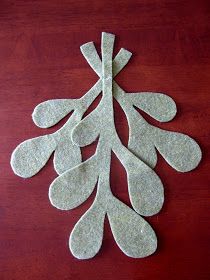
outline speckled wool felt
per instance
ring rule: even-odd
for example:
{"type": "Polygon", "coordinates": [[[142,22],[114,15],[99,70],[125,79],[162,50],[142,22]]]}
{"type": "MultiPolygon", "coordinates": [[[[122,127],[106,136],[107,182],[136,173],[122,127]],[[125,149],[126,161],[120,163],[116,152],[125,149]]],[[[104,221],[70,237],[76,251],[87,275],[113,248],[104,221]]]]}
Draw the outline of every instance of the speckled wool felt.
{"type": "Polygon", "coordinates": [[[167,96],[162,94],[144,93],[138,95],[135,93],[127,94],[114,82],[113,89],[117,100],[123,109],[128,120],[129,128],[129,141],[128,145],[129,149],[151,167],[154,168],[157,162],[156,148],[160,153],[164,157],[168,164],[178,171],[185,172],[192,170],[199,164],[202,154],[199,145],[191,138],[185,134],[163,130],[148,124],[132,105],[140,108],[157,120],[164,122],[173,118],[176,113],[176,107],[172,99],[167,96]],[[152,98],[152,106],[147,108],[146,107],[142,108],[140,104],[141,99],[143,104],[149,101],[152,98]],[[159,105],[157,110],[152,110],[153,104],[159,105]],[[165,110],[165,115],[161,116],[161,111],[168,107],[168,111],[165,110]]]}
{"type": "MultiPolygon", "coordinates": [[[[147,123],[134,107],[135,106],[143,111],[155,119],[161,122],[167,122],[174,118],[177,112],[176,105],[172,98],[162,93],[145,92],[135,93],[125,93],[114,80],[113,83],[113,95],[123,109],[128,120],[129,128],[129,139],[128,148],[137,156],[152,168],[156,167],[157,161],[157,157],[156,148],[167,162],[171,166],[178,171],[185,172],[192,170],[199,164],[202,155],[199,145],[191,138],[185,134],[167,131],[155,127],[147,123]]],[[[83,54],[94,71],[101,77],[102,74],[98,66],[102,63],[92,43],[90,43],[90,50],[88,47],[88,42],[83,50],[83,54]]],[[[125,60],[127,64],[132,54],[124,49],[121,49],[113,62],[113,73],[117,72],[125,66],[125,60]],[[116,59],[118,56],[121,59],[116,59]]],[[[78,143],[83,147],[87,144],[78,143]]]]}
{"type": "MultiPolygon", "coordinates": [[[[97,194],[94,202],[92,206],[77,223],[70,236],[70,248],[74,256],[80,259],[84,259],[93,257],[101,247],[102,241],[104,218],[107,213],[115,240],[124,253],[131,257],[144,257],[150,255],[156,250],[157,244],[156,236],[154,232],[147,222],[136,213],[113,196],[111,192],[109,180],[110,172],[111,150],[115,153],[125,168],[128,176],[128,185],[131,202],[135,210],[140,214],[145,216],[149,216],[159,212],[163,204],[164,198],[163,186],[159,178],[154,171],[123,146],[116,132],[114,124],[112,76],[114,71],[112,71],[112,55],[114,40],[114,36],[103,32],[102,37],[102,70],[100,74],[99,69],[93,65],[93,61],[100,59],[96,54],[92,55],[94,48],[92,43],[88,43],[81,47],[83,55],[87,58],[91,56],[93,57],[86,60],[92,64],[92,68],[101,75],[103,92],[101,101],[96,109],[78,123],[74,128],[72,132],[72,140],[76,145],[83,146],[90,145],[99,135],[99,141],[96,152],[92,157],[79,165],[67,171],[54,180],[49,189],[49,197],[52,204],[59,209],[66,210],[72,209],[84,202],[93,190],[97,182],[97,194]]],[[[127,62],[130,57],[130,52],[121,51],[117,57],[123,57],[123,63],[127,62]]],[[[122,69],[122,65],[118,62],[115,69],[122,69]]]]}
{"type": "Polygon", "coordinates": [[[49,127],[58,122],[65,116],[62,112],[61,106],[66,115],[74,109],[73,113],[63,127],[54,133],[47,135],[38,137],[24,141],[13,151],[11,158],[11,165],[15,174],[24,178],[31,177],[41,170],[46,163],[53,152],[55,151],[54,156],[54,167],[58,174],[61,174],[65,171],[73,167],[81,162],[81,155],[80,148],[72,143],[70,135],[72,129],[81,119],[85,111],[96,97],[100,91],[101,86],[101,82],[99,81],[87,92],[86,96],[76,100],[51,100],[41,103],[36,107],[32,116],[35,123],[41,127],[49,127]],[[50,109],[54,108],[54,110],[50,109]]]}
{"type": "Polygon", "coordinates": [[[135,258],[140,258],[148,256],[155,252],[157,245],[157,238],[151,226],[139,215],[150,216],[159,212],[162,207],[164,199],[164,192],[161,180],[152,169],[157,161],[156,148],[171,166],[177,170],[184,172],[195,168],[201,159],[201,150],[195,141],[184,134],[166,131],[155,127],[147,123],[140,114],[136,111],[135,107],[139,108],[157,120],[163,122],[171,120],[176,115],[176,105],[170,97],[160,93],[143,92],[126,94],[113,79],[123,68],[131,57],[131,53],[123,48],[112,61],[114,35],[102,32],[102,60],[98,54],[92,41],[81,46],[81,51],[89,64],[101,79],[80,99],[64,100],[52,100],[44,102],[36,107],[32,116],[35,123],[40,127],[46,128],[54,125],[69,113],[73,112],[66,124],[55,133],[28,140],[20,144],[12,154],[11,163],[14,172],[23,177],[30,177],[37,173],[47,161],[55,150],[54,163],[55,168],[59,175],[52,183],[49,189],[49,198],[52,205],[61,210],[69,210],[81,205],[90,195],[96,185],[97,191],[95,199],[91,207],[76,224],[70,236],[69,243],[70,250],[75,257],[81,259],[93,258],[99,250],[102,244],[105,214],[107,215],[115,241],[123,252],[128,256],[135,258]],[[134,210],[130,208],[113,196],[110,186],[110,174],[111,152],[114,152],[124,167],[127,173],[129,197],[134,210]],[[129,138],[128,149],[123,145],[117,134],[114,123],[113,97],[118,101],[125,113],[129,124],[129,138]],[[80,148],[90,144],[98,138],[99,140],[95,154],[85,161],[81,162],[80,148]],[[102,90],[102,98],[98,106],[88,115],[82,119],[84,113],[102,90]]]}
{"type": "MultiPolygon", "coordinates": [[[[37,126],[41,128],[47,128],[56,124],[69,113],[73,111],[73,113],[65,125],[53,134],[38,137],[24,141],[12,152],[11,163],[12,168],[15,174],[24,178],[27,178],[32,176],[39,172],[47,162],[54,151],[54,167],[57,173],[61,174],[77,165],[81,162],[81,155],[80,148],[71,141],[71,132],[73,128],[81,119],[84,113],[93,101],[100,93],[102,90],[102,80],[100,79],[84,96],[79,99],[58,99],[45,101],[36,106],[32,115],[32,119],[37,126]]],[[[117,75],[127,63],[131,55],[131,53],[123,49],[122,48],[113,61],[115,71],[114,71],[113,76],[117,75]]],[[[101,68],[101,61],[92,42],[86,44],[81,47],[82,52],[87,59],[86,54],[91,55],[95,55],[94,60],[98,60],[101,68]]],[[[94,66],[94,70],[99,73],[98,66],[94,66]]]]}

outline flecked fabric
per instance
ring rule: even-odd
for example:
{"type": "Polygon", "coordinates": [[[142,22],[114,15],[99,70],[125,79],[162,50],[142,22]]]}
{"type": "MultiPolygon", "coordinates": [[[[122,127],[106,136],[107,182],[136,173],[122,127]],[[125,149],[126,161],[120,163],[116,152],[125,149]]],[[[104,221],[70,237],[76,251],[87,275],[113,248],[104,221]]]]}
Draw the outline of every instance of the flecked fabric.
{"type": "Polygon", "coordinates": [[[151,226],[139,215],[150,216],[158,213],[162,207],[164,200],[164,192],[162,182],[153,169],[157,162],[156,148],[170,165],[177,170],[183,172],[191,170],[197,166],[201,158],[201,151],[198,145],[193,139],[186,135],[157,128],[149,124],[135,108],[135,106],[160,122],[170,121],[176,115],[176,106],[174,101],[168,96],[164,94],[151,92],[125,93],[113,79],[123,68],[131,57],[131,53],[122,48],[113,60],[112,58],[115,35],[102,32],[102,60],[98,54],[92,41],[81,46],[81,52],[89,64],[99,77],[97,82],[81,99],[61,99],[45,101],[37,106],[34,111],[32,117],[36,125],[42,128],[46,128],[56,124],[64,117],[71,112],[73,112],[66,124],[55,133],[27,140],[20,144],[14,151],[11,158],[11,165],[15,173],[22,177],[30,177],[37,173],[46,163],[54,150],[54,167],[59,175],[52,183],[49,189],[49,198],[52,205],[61,210],[70,210],[82,204],[90,195],[97,185],[97,191],[95,199],[91,207],[76,224],[70,236],[69,245],[72,254],[79,259],[86,259],[94,257],[101,247],[103,238],[104,219],[107,214],[114,238],[120,249],[128,256],[135,258],[140,258],[148,256],[155,252],[157,245],[157,238],[151,226]],[[130,208],[113,196],[110,184],[111,152],[114,152],[124,167],[127,173],[129,197],[134,210],[130,208]],[[113,98],[117,100],[124,111],[128,120],[129,128],[129,139],[128,148],[123,145],[116,132],[114,121],[113,98]],[[80,148],[89,145],[99,137],[96,153],[87,160],[82,162],[80,148]],[[92,102],[102,91],[102,98],[98,106],[83,119],[83,115],[92,102]]]}

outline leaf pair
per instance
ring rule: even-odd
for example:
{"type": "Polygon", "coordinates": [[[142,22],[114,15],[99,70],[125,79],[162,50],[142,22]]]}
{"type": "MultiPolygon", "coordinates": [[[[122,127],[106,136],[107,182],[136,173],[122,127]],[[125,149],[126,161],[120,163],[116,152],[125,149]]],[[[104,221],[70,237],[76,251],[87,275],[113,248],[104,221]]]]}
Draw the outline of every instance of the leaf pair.
{"type": "Polygon", "coordinates": [[[114,147],[114,151],[116,155],[119,159],[126,170],[127,174],[129,195],[131,203],[135,211],[140,214],[144,216],[150,216],[155,214],[159,212],[162,207],[164,200],[164,191],[162,183],[160,179],[156,173],[148,166],[122,145],[119,144],[114,147]]]}
{"type": "Polygon", "coordinates": [[[197,166],[201,159],[201,151],[199,146],[193,139],[186,135],[180,133],[167,131],[160,129],[148,124],[139,113],[132,107],[135,106],[148,114],[155,119],[161,122],[166,122],[171,120],[176,114],[176,106],[174,101],[169,96],[159,93],[151,93],[147,92],[135,93],[126,94],[115,82],[114,87],[114,93],[115,97],[122,107],[127,117],[130,130],[129,131],[129,138],[128,147],[131,151],[152,168],[156,167],[157,157],[156,148],[160,153],[171,166],[178,171],[185,172],[192,170],[197,166]]]}
{"type": "MultiPolygon", "coordinates": [[[[54,166],[57,173],[60,174],[78,164],[81,162],[81,155],[79,147],[78,147],[72,143],[70,135],[72,129],[80,119],[78,113],[74,112],[64,126],[55,133],[30,139],[23,142],[17,146],[12,155],[11,160],[11,165],[15,173],[20,176],[26,178],[33,176],[40,171],[47,162],[52,153],[55,151],[54,158],[54,166]]],[[[46,128],[56,124],[64,117],[74,109],[74,102],[71,100],[49,100],[38,105],[35,109],[32,116],[35,123],[38,127],[46,128]]]]}
{"type": "Polygon", "coordinates": [[[84,113],[96,97],[100,94],[102,85],[101,80],[99,80],[84,96],[79,99],[60,99],[50,100],[43,102],[36,107],[32,115],[33,120],[36,125],[42,128],[47,128],[52,126],[59,122],[63,118],[72,111],[74,111],[64,126],[56,132],[52,134],[38,137],[24,141],[14,150],[11,159],[11,165],[14,172],[18,175],[25,178],[31,177],[40,171],[47,162],[51,154],[55,151],[54,156],[54,167],[57,173],[61,174],[77,165],[81,162],[81,155],[80,148],[72,142],[71,135],[73,129],[80,121],[84,113]]]}
{"type": "Polygon", "coordinates": [[[114,197],[107,204],[107,211],[99,204],[95,201],[91,208],[82,216],[75,226],[71,233],[69,241],[70,250],[75,257],[79,259],[88,259],[94,257],[98,252],[102,244],[103,237],[104,221],[106,213],[107,213],[113,235],[116,242],[122,251],[128,256],[135,258],[140,258],[145,257],[154,253],[157,247],[157,241],[155,233],[149,224],[140,216],[127,206],[114,197]]]}
{"type": "Polygon", "coordinates": [[[156,166],[157,161],[157,157],[156,148],[160,153],[164,157],[168,164],[178,171],[182,172],[186,172],[191,170],[195,168],[199,163],[201,159],[201,151],[199,146],[193,139],[186,135],[181,133],[167,131],[160,129],[148,124],[133,108],[133,112],[129,115],[130,121],[130,135],[129,139],[128,148],[136,155],[140,158],[147,164],[153,168],[156,166]]]}
{"type": "MultiPolygon", "coordinates": [[[[72,143],[70,133],[73,127],[80,119],[77,112],[74,112],[64,126],[55,133],[30,139],[25,141],[18,145],[12,154],[11,161],[11,165],[14,172],[18,175],[24,178],[32,177],[42,169],[47,162],[54,151],[55,151],[54,158],[54,166],[57,173],[61,174],[81,162],[81,156],[80,149],[72,143]]],[[[75,108],[75,100],[67,99],[56,99],[54,100],[50,100],[43,102],[36,106],[32,115],[33,120],[36,125],[42,128],[49,128],[57,123],[75,108]]]]}

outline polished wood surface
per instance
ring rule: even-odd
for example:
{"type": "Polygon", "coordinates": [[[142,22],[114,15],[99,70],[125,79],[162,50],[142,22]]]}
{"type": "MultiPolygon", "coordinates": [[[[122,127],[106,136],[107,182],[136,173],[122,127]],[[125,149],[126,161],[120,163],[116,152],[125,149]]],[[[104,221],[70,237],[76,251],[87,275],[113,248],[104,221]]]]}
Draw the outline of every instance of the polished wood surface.
{"type": "MultiPolygon", "coordinates": [[[[210,2],[201,0],[178,1],[150,0],[134,1],[122,0],[57,1],[53,0],[43,1],[14,1],[0,0],[0,9],[0,170],[0,280],[47,280],[87,279],[96,280],[116,279],[123,280],[183,280],[210,280],[210,198],[210,152],[209,148],[210,126],[210,2]],[[14,175],[9,164],[11,152],[23,140],[55,131],[60,125],[48,130],[36,128],[31,119],[31,113],[37,104],[47,99],[81,97],[97,80],[96,75],[88,65],[80,52],[79,45],[93,40],[99,50],[101,31],[116,33],[115,52],[123,47],[134,53],[132,59],[116,79],[127,92],[144,91],[155,91],[167,93],[177,102],[178,113],[175,119],[168,123],[161,124],[144,115],[151,122],[159,127],[188,134],[197,140],[203,150],[203,160],[197,169],[188,173],[179,173],[172,169],[160,156],[156,170],[164,183],[165,191],[165,203],[161,212],[153,217],[147,218],[157,233],[159,244],[157,252],[150,257],[143,259],[132,259],[125,256],[119,249],[113,239],[108,222],[105,223],[105,233],[103,245],[98,255],[92,260],[80,261],[74,258],[69,251],[68,246],[69,235],[75,223],[90,205],[93,200],[95,193],[80,207],[71,211],[60,211],[51,206],[48,199],[48,187],[56,176],[52,164],[52,157],[44,169],[33,178],[23,179],[14,175]]],[[[113,155],[111,181],[113,193],[130,206],[125,171],[113,155]]],[[[127,143],[128,129],[124,114],[117,103],[115,105],[115,118],[117,129],[123,143],[127,143]]],[[[95,146],[86,148],[83,152],[84,158],[94,152],[95,146]]]]}

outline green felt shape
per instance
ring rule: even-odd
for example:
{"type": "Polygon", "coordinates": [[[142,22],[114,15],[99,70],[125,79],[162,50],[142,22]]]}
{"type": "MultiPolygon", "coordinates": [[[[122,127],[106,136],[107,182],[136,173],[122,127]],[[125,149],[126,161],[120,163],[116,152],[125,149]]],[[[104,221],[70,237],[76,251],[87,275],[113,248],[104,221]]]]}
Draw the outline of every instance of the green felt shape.
{"type": "Polygon", "coordinates": [[[129,196],[133,207],[136,212],[144,216],[150,216],[158,213],[162,207],[164,200],[164,192],[161,180],[159,178],[155,172],[148,166],[144,162],[140,160],[133,154],[127,149],[123,146],[118,144],[114,148],[114,152],[117,156],[125,168],[127,173],[128,183],[129,196]]]}
{"type": "MultiPolygon", "coordinates": [[[[14,151],[11,158],[11,165],[14,172],[21,177],[26,178],[33,176],[42,169],[49,159],[50,155],[55,151],[54,156],[54,167],[57,173],[60,174],[81,163],[81,154],[79,146],[74,145],[71,139],[71,131],[80,121],[84,113],[97,96],[101,93],[101,81],[98,81],[83,97],[77,100],[50,100],[50,102],[43,102],[35,108],[33,115],[34,122],[41,127],[41,125],[50,127],[52,124],[56,124],[72,110],[73,103],[76,106],[68,120],[61,128],[54,133],[36,138],[38,139],[46,139],[46,144],[34,145],[34,139],[27,140],[27,144],[21,143],[14,151]],[[37,159],[31,162],[31,156],[37,159]],[[61,106],[66,114],[62,114],[61,106]],[[52,108],[55,111],[51,111],[52,108]]],[[[40,142],[39,140],[35,142],[40,142]]]]}
{"type": "Polygon", "coordinates": [[[186,135],[181,133],[166,131],[160,129],[154,128],[154,131],[157,131],[154,136],[155,140],[155,146],[160,153],[171,166],[178,171],[182,172],[186,172],[190,171],[196,167],[199,163],[201,159],[202,154],[199,146],[193,139],[186,135]]]}
{"type": "MultiPolygon", "coordinates": [[[[136,101],[138,95],[141,96],[141,93],[135,95],[135,101],[132,97],[133,94],[126,94],[115,82],[113,88],[117,100],[123,109],[128,120],[129,128],[129,139],[128,146],[130,150],[152,168],[156,167],[157,160],[157,156],[155,148],[158,150],[167,162],[171,166],[178,171],[182,172],[186,172],[196,168],[200,161],[202,154],[199,145],[191,138],[185,134],[167,131],[155,127],[147,123],[145,119],[135,110],[133,102],[136,101]]],[[[171,114],[167,113],[161,121],[166,121],[166,119],[173,117],[176,111],[173,103],[170,98],[163,97],[166,102],[162,102],[162,109],[171,108],[171,114]]],[[[158,111],[153,110],[153,116],[150,110],[150,115],[160,121],[160,119],[158,111]]],[[[158,100],[162,99],[162,95],[158,94],[152,94],[159,96],[158,100]]],[[[146,112],[145,107],[142,110],[146,112]]]]}
{"type": "Polygon", "coordinates": [[[108,217],[113,235],[116,242],[120,248],[127,256],[135,258],[142,258],[148,256],[152,254],[156,251],[157,245],[157,239],[155,234],[153,230],[149,224],[140,216],[127,206],[115,198],[112,204],[112,208],[108,212],[108,217]]]}
{"type": "Polygon", "coordinates": [[[49,189],[49,196],[51,204],[57,208],[63,210],[69,210],[74,208],[78,206],[82,203],[89,197],[93,190],[96,184],[98,178],[98,174],[94,171],[97,167],[96,163],[96,159],[94,156],[77,166],[65,172],[54,180],[49,189]]]}
{"type": "Polygon", "coordinates": [[[36,106],[33,112],[32,117],[33,120],[36,125],[41,128],[47,128],[53,126],[57,123],[62,119],[76,107],[76,101],[68,99],[57,99],[53,100],[50,100],[43,102],[36,106]]]}
{"type": "MultiPolygon", "coordinates": [[[[108,213],[113,230],[113,234],[116,238],[118,244],[128,256],[137,257],[142,257],[153,253],[157,246],[156,238],[154,232],[148,224],[136,213],[125,206],[120,205],[123,210],[123,215],[118,214],[119,217],[129,215],[129,217],[140,217],[134,219],[134,222],[138,221],[139,225],[135,225],[136,231],[126,236],[126,242],[120,242],[119,223],[115,225],[116,217],[115,212],[117,208],[114,205],[116,201],[110,190],[109,180],[110,172],[111,150],[115,153],[124,166],[127,172],[129,193],[132,205],[137,212],[143,215],[149,216],[157,213],[161,209],[164,199],[163,187],[161,181],[154,171],[123,146],[117,134],[114,124],[113,108],[112,63],[112,53],[114,40],[113,36],[105,33],[102,37],[102,98],[98,106],[88,115],[77,124],[72,131],[72,139],[73,143],[79,146],[84,146],[91,143],[100,135],[95,155],[91,157],[90,166],[84,170],[83,163],[59,176],[51,185],[49,193],[49,197],[51,202],[55,207],[68,210],[71,209],[69,200],[75,201],[78,196],[76,191],[69,193],[72,188],[72,179],[75,185],[78,180],[74,181],[75,174],[78,178],[83,176],[80,170],[85,174],[87,180],[80,185],[85,186],[92,178],[96,179],[99,175],[97,194],[93,204],[99,213],[108,213]],[[139,229],[143,230],[144,226],[146,232],[142,231],[142,235],[135,235],[139,229]],[[132,252],[131,247],[140,247],[132,252]],[[144,233],[152,235],[143,237],[144,233]],[[109,52],[105,52],[105,48],[109,48],[109,52]],[[62,197],[59,196],[62,189],[62,197]],[[130,244],[125,245],[130,240],[130,244]],[[96,160],[92,161],[93,157],[96,160]]],[[[70,248],[74,256],[80,259],[84,259],[94,256],[100,247],[102,237],[99,238],[98,231],[102,236],[102,225],[99,221],[104,220],[99,217],[92,220],[92,225],[86,220],[91,216],[85,214],[85,220],[83,216],[76,226],[70,238],[70,248]],[[84,233],[93,232],[90,237],[88,234],[87,240],[82,240],[84,233]],[[96,247],[93,241],[94,236],[96,239],[96,247]]],[[[94,50],[92,43],[84,45],[83,52],[87,58],[94,50]]],[[[123,55],[123,50],[117,57],[122,57],[127,62],[130,54],[123,55]]],[[[98,62],[99,57],[95,54],[92,59],[87,59],[88,63],[93,63],[95,58],[98,62]]],[[[115,63],[117,71],[122,69],[121,63],[115,63]]],[[[92,66],[97,72],[99,74],[98,68],[92,66]]],[[[122,220],[121,226],[125,225],[122,220]]],[[[87,192],[85,187],[83,192],[87,192]]],[[[133,225],[130,220],[130,225],[133,225]]]]}
{"type": "Polygon", "coordinates": [[[32,177],[33,176],[42,169],[42,168],[46,163],[50,157],[54,150],[56,146],[56,142],[52,139],[51,135],[44,135],[46,136],[41,136],[27,140],[21,143],[13,152],[11,158],[11,165],[13,170],[15,174],[24,178],[32,177]]]}
{"type": "Polygon", "coordinates": [[[130,100],[129,102],[149,115],[155,119],[161,122],[167,122],[173,119],[176,114],[177,110],[176,109],[176,105],[172,98],[166,95],[161,93],[145,92],[141,92],[139,93],[131,93],[127,94],[127,98],[130,100]]]}
{"type": "Polygon", "coordinates": [[[69,241],[69,246],[72,253],[76,258],[81,259],[88,259],[93,257],[97,254],[100,249],[102,244],[103,236],[105,213],[104,209],[100,207],[95,207],[95,203],[80,219],[76,224],[74,228],[71,233],[69,241]]]}
{"type": "Polygon", "coordinates": [[[198,145],[193,139],[186,135],[157,128],[149,124],[136,109],[136,107],[160,122],[164,122],[172,120],[176,113],[176,106],[172,98],[162,93],[147,92],[131,93],[125,93],[113,79],[120,72],[131,58],[131,53],[122,48],[113,60],[113,51],[115,35],[103,32],[101,46],[101,59],[99,56],[92,41],[83,45],[80,49],[87,62],[100,78],[95,85],[82,97],[78,99],[59,99],[46,101],[40,104],[35,108],[32,117],[36,125],[42,128],[46,128],[56,124],[68,114],[72,112],[67,122],[57,131],[51,134],[28,140],[20,144],[13,153],[11,159],[11,165],[15,173],[22,177],[30,177],[37,173],[46,163],[54,151],[54,168],[59,175],[51,184],[49,190],[49,198],[52,205],[61,210],[70,210],[82,204],[91,194],[96,186],[97,188],[96,195],[91,206],[76,224],[69,238],[69,247],[73,255],[79,259],[88,259],[94,257],[102,245],[105,215],[108,218],[115,241],[119,247],[127,256],[135,258],[142,258],[153,254],[157,247],[157,238],[151,226],[139,215],[150,216],[156,214],[161,210],[164,200],[164,189],[160,179],[153,169],[157,162],[157,150],[174,169],[183,172],[189,171],[196,167],[201,159],[201,151],[198,145]],[[112,193],[110,183],[111,155],[113,151],[126,170],[127,175],[129,196],[133,209],[121,202],[112,193]],[[129,126],[129,137],[128,148],[123,145],[116,131],[114,120],[113,98],[115,98],[125,112],[129,126]],[[98,138],[96,152],[89,159],[82,161],[80,148],[89,145],[98,138]],[[102,98],[99,104],[93,111],[83,118],[84,114],[95,99],[102,91],[102,98]]]}

